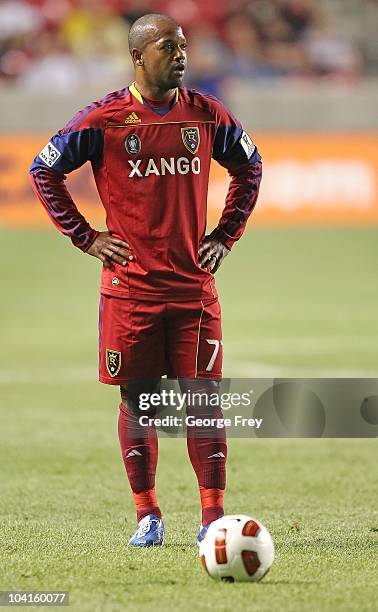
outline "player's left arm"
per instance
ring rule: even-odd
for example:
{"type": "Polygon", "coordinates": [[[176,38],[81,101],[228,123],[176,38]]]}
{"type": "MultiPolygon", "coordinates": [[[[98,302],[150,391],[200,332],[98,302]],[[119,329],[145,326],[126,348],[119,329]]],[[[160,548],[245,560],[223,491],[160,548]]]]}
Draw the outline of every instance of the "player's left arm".
{"type": "Polygon", "coordinates": [[[213,148],[213,158],[228,170],[231,179],[223,211],[217,227],[203,240],[199,250],[199,262],[201,266],[210,269],[214,274],[237,240],[242,236],[248,219],[256,205],[262,176],[262,162],[258,150],[247,133],[243,129],[241,124],[218,102],[218,119],[213,148]]]}

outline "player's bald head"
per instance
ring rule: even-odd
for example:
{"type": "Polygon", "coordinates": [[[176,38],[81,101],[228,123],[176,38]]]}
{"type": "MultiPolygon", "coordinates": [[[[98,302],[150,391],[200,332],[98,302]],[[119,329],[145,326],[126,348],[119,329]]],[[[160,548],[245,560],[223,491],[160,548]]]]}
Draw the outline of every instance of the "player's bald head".
{"type": "Polygon", "coordinates": [[[129,32],[129,46],[135,70],[135,80],[144,91],[150,91],[150,95],[163,95],[173,89],[181,86],[186,65],[186,40],[181,27],[169,16],[161,14],[147,14],[135,21],[129,32]]]}
{"type": "Polygon", "coordinates": [[[150,42],[158,39],[166,28],[180,29],[180,27],[172,18],[167,15],[161,14],[146,14],[135,21],[130,29],[128,39],[130,53],[134,49],[141,51],[144,49],[145,45],[150,42]]]}

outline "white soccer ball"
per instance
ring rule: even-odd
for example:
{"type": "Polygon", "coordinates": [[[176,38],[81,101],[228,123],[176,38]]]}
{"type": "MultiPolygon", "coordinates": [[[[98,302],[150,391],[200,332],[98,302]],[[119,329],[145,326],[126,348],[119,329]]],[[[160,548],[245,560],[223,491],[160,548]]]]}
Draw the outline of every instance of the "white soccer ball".
{"type": "Polygon", "coordinates": [[[200,557],[203,567],[213,579],[231,582],[257,582],[265,576],[273,564],[274,558],[274,545],[270,534],[266,527],[258,520],[246,515],[228,515],[214,521],[210,526],[204,539],[200,544],[200,557]]]}

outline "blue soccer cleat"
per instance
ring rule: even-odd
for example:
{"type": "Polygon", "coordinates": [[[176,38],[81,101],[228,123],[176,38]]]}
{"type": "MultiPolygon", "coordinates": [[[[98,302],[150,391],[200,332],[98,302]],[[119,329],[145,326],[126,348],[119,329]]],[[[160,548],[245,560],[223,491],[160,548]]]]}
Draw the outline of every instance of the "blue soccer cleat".
{"type": "MultiPolygon", "coordinates": [[[[209,523],[205,525],[201,525],[200,530],[197,537],[197,545],[199,546],[202,541],[203,541],[212,522],[209,523]]],[[[222,517],[217,517],[220,518],[222,517]]]]}
{"type": "Polygon", "coordinates": [[[211,524],[212,523],[209,523],[203,526],[201,524],[200,530],[197,537],[197,546],[198,544],[198,547],[205,537],[208,529],[211,524]]]}
{"type": "Polygon", "coordinates": [[[141,547],[160,546],[164,543],[164,525],[162,520],[153,514],[149,514],[141,519],[139,523],[136,531],[128,543],[131,546],[141,547]]]}

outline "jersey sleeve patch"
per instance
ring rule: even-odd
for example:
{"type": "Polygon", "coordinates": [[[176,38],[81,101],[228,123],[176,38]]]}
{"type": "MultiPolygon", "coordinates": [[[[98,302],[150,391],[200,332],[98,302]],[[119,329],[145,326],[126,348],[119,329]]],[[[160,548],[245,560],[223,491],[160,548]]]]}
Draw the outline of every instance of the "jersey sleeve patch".
{"type": "Polygon", "coordinates": [[[67,174],[78,168],[88,161],[97,162],[101,159],[104,139],[102,128],[84,128],[74,132],[65,133],[59,132],[53,136],[49,142],[35,159],[30,169],[31,174],[39,169],[51,168],[55,172],[62,174],[67,174]]]}
{"type": "Polygon", "coordinates": [[[41,150],[38,157],[49,167],[52,167],[58,160],[61,156],[61,153],[54,145],[51,141],[41,150]]]}
{"type": "Polygon", "coordinates": [[[240,139],[240,143],[244,150],[246,154],[248,160],[250,159],[255,151],[256,147],[253,142],[251,138],[249,136],[244,130],[240,139]]]}

